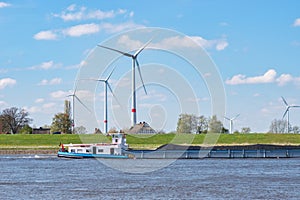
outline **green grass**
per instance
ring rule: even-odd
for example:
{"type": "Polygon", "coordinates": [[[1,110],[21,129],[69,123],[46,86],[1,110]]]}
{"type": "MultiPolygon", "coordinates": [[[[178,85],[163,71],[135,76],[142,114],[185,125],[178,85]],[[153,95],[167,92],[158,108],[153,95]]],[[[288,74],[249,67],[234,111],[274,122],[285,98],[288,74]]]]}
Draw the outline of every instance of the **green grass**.
{"type": "MultiPolygon", "coordinates": [[[[162,145],[170,143],[177,144],[183,144],[201,145],[205,144],[210,145],[232,145],[255,144],[271,144],[294,145],[300,145],[300,134],[234,134],[230,135],[222,133],[215,144],[215,138],[219,136],[218,134],[212,134],[212,141],[207,141],[206,135],[202,134],[201,135],[183,134],[156,134],[154,135],[127,135],[127,142],[132,148],[149,149],[154,149],[162,145]],[[205,143],[202,142],[206,139],[205,143]]],[[[110,142],[110,138],[103,135],[96,134],[78,135],[23,135],[18,134],[14,135],[0,135],[0,149],[15,148],[30,148],[34,149],[41,148],[46,148],[50,149],[57,148],[60,143],[68,144],[69,143],[89,143],[110,142]]]]}
{"type": "Polygon", "coordinates": [[[75,143],[73,144],[80,143],[95,143],[103,141],[107,141],[106,137],[102,135],[97,135],[93,134],[89,135],[38,135],[40,134],[32,135],[26,135],[17,134],[13,135],[0,135],[0,147],[17,147],[24,146],[31,147],[29,146],[35,147],[39,146],[58,147],[60,143],[75,143]]]}

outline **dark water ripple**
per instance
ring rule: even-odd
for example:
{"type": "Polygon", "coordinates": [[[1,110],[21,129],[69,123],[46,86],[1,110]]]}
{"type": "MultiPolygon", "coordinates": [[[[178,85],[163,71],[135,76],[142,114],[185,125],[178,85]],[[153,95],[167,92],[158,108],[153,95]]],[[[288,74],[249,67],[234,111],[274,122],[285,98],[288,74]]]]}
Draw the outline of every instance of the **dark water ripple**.
{"type": "Polygon", "coordinates": [[[46,156],[0,156],[0,199],[100,199],[300,199],[300,159],[215,159],[193,160],[179,160],[167,167],[153,172],[137,174],[124,173],[110,168],[95,160],[72,160],[46,156]]]}

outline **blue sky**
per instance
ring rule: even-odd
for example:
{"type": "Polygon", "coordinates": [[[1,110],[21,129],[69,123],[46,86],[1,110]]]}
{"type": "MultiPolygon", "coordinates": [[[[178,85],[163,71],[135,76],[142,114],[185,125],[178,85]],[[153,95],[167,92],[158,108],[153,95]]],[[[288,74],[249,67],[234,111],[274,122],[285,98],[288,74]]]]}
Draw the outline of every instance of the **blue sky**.
{"type": "MultiPolygon", "coordinates": [[[[243,127],[250,127],[253,132],[267,132],[271,121],[276,118],[281,120],[285,107],[280,96],[284,96],[289,104],[300,105],[300,75],[299,66],[300,44],[300,15],[299,11],[300,3],[296,1],[166,1],[103,1],[47,1],[26,0],[22,1],[0,1],[0,34],[1,38],[0,53],[0,110],[13,106],[25,108],[34,120],[33,125],[37,127],[45,125],[50,125],[54,114],[63,111],[63,102],[67,95],[72,93],[77,74],[83,62],[94,48],[100,43],[116,34],[136,28],[145,27],[158,27],[176,30],[192,38],[204,47],[218,68],[225,88],[226,96],[226,115],[230,117],[241,114],[234,123],[235,129],[239,130],[243,127]]],[[[156,105],[167,99],[163,92],[149,86],[150,98],[140,97],[140,121],[148,121],[147,116],[143,114],[143,108],[152,103],[156,105]],[[151,101],[151,95],[156,98],[156,102],[151,101]]],[[[200,113],[209,116],[211,111],[205,108],[209,101],[209,93],[205,90],[198,98],[199,103],[203,108],[200,113]]],[[[290,124],[300,126],[300,110],[293,109],[290,113],[290,124]]],[[[169,116],[170,120],[163,128],[168,131],[176,130],[177,114],[169,116]]],[[[117,74],[112,76],[111,84],[113,88],[118,78],[117,74]]],[[[99,126],[101,130],[103,117],[99,113],[99,126]]],[[[100,86],[97,90],[101,97],[103,90],[100,86]]],[[[103,109],[101,101],[98,106],[101,114],[103,109]]],[[[225,128],[229,126],[228,122],[224,121],[225,128]]],[[[113,121],[110,126],[114,126],[113,121]]]]}

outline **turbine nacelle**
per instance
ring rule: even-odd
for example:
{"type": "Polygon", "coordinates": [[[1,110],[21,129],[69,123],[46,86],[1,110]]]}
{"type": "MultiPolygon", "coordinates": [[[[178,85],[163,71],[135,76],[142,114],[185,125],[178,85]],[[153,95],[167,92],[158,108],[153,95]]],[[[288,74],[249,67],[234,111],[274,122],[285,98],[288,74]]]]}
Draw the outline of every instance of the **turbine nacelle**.
{"type": "Polygon", "coordinates": [[[229,118],[225,116],[223,117],[228,120],[230,124],[229,132],[232,133],[233,125],[233,121],[241,114],[237,114],[236,116],[232,118],[229,118]]]}
{"type": "Polygon", "coordinates": [[[135,65],[137,65],[138,70],[139,74],[144,90],[145,94],[147,94],[147,91],[143,80],[141,71],[139,63],[137,58],[140,53],[147,47],[152,40],[151,38],[147,43],[146,43],[139,49],[133,54],[125,52],[112,48],[101,45],[98,45],[98,47],[101,47],[118,53],[128,57],[132,58],[132,111],[131,109],[132,115],[132,125],[133,127],[136,123],[136,98],[135,75],[135,65]]]}
{"type": "Polygon", "coordinates": [[[109,75],[106,79],[80,79],[83,80],[95,81],[102,82],[105,84],[105,88],[104,105],[104,132],[107,133],[108,133],[108,114],[107,97],[107,87],[108,87],[110,91],[118,103],[119,104],[120,104],[113,92],[113,91],[108,81],[109,81],[110,78],[116,67],[115,66],[109,75]]]}

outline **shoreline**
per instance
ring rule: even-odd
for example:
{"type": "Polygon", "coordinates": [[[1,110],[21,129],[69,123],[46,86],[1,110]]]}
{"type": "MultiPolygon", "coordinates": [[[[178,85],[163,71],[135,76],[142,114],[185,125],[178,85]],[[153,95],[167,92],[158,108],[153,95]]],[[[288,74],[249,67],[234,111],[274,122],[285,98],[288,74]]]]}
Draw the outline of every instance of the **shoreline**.
{"type": "MultiPolygon", "coordinates": [[[[211,146],[205,145],[181,145],[169,144],[165,144],[153,149],[151,148],[130,148],[130,149],[135,151],[142,150],[152,150],[150,151],[157,150],[197,150],[199,151],[200,149],[204,150],[208,149],[213,150],[243,150],[241,149],[248,150],[275,150],[279,149],[283,150],[298,149],[300,150],[300,145],[290,144],[236,144],[230,145],[232,144],[215,145],[211,146]]],[[[43,147],[36,146],[32,147],[27,147],[23,146],[19,147],[13,146],[15,147],[0,147],[0,155],[16,155],[20,154],[29,155],[45,154],[52,155],[56,155],[59,148],[43,147]]]]}

